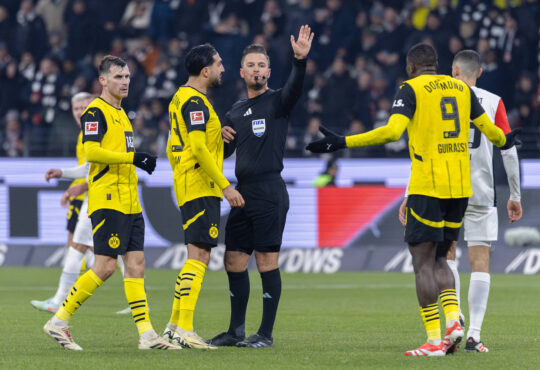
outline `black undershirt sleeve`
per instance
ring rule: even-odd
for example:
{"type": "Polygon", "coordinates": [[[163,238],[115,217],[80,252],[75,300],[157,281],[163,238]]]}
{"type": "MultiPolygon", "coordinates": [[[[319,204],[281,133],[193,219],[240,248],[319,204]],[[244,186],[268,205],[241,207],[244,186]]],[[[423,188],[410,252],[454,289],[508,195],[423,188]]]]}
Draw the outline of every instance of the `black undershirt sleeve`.
{"type": "Polygon", "coordinates": [[[303,86],[306,69],[306,59],[299,59],[293,58],[292,69],[288,79],[281,92],[280,101],[281,113],[287,117],[290,113],[290,112],[300,97],[302,93],[303,86]]]}
{"type": "Polygon", "coordinates": [[[405,83],[400,86],[400,90],[396,93],[391,110],[390,114],[401,114],[411,119],[414,115],[416,108],[416,97],[413,88],[409,84],[405,83]]]}
{"type": "Polygon", "coordinates": [[[81,118],[81,127],[83,135],[82,142],[91,141],[101,142],[105,133],[107,132],[107,123],[105,117],[103,113],[99,108],[95,107],[91,107],[85,112],[81,118]]]}

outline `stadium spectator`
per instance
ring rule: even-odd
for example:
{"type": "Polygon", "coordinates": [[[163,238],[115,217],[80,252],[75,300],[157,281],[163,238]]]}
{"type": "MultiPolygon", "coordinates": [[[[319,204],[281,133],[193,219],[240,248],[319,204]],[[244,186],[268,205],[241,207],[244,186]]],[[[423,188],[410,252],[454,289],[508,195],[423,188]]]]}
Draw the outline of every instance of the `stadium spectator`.
{"type": "Polygon", "coordinates": [[[33,2],[32,0],[24,0],[21,1],[19,10],[16,15],[16,24],[14,28],[13,33],[9,36],[11,45],[17,56],[21,55],[25,51],[30,51],[37,60],[41,59],[45,54],[47,50],[47,32],[43,19],[35,12],[33,2]]]}
{"type": "MultiPolygon", "coordinates": [[[[6,156],[13,157],[20,157],[24,155],[25,146],[24,146],[22,133],[21,124],[19,120],[19,114],[15,111],[11,110],[6,114],[5,123],[5,133],[0,133],[1,134],[5,134],[3,136],[1,152],[5,153],[6,156]]],[[[3,135],[0,135],[1,139],[3,135]]]]}
{"type": "MultiPolygon", "coordinates": [[[[350,95],[355,97],[352,118],[359,118],[367,128],[371,127],[377,101],[385,96],[392,96],[406,72],[399,66],[409,48],[418,42],[430,42],[438,48],[441,73],[449,73],[450,55],[464,48],[476,49],[480,52],[484,73],[477,85],[504,97],[511,119],[518,119],[519,104],[513,101],[514,86],[522,72],[536,74],[540,58],[539,4],[537,0],[515,2],[471,0],[466,2],[446,0],[428,2],[421,0],[360,2],[349,0],[214,0],[210,1],[146,0],[4,0],[0,6],[0,71],[12,60],[16,63],[21,77],[18,91],[29,90],[41,60],[46,56],[55,58],[61,83],[59,109],[66,112],[64,95],[68,97],[78,91],[100,91],[95,60],[100,60],[107,53],[127,59],[138,60],[137,67],[131,60],[132,84],[129,97],[122,102],[127,111],[138,112],[149,79],[156,82],[150,86],[149,99],[158,89],[163,96],[167,90],[162,83],[169,80],[186,81],[183,65],[184,50],[200,43],[213,42],[222,52],[226,69],[222,89],[213,91],[211,95],[217,113],[222,114],[245,92],[238,85],[237,71],[241,49],[251,42],[265,46],[272,61],[272,76],[270,87],[282,86],[290,66],[290,51],[283,48],[284,41],[300,24],[313,23],[314,30],[319,36],[314,44],[307,71],[305,94],[291,113],[292,128],[307,127],[310,114],[326,115],[320,93],[325,85],[332,84],[332,65],[336,56],[341,57],[348,67],[351,78],[358,80],[358,75],[368,75],[371,80],[367,86],[353,85],[350,95]],[[311,76],[309,64],[317,67],[311,76]],[[164,72],[165,58],[170,65],[164,72]]],[[[23,137],[28,138],[33,128],[29,118],[40,119],[25,105],[17,107],[23,123],[23,137]]],[[[45,149],[32,149],[28,154],[42,153],[56,155],[45,149]]],[[[291,130],[291,137],[299,135],[295,145],[300,145],[302,134],[291,130]]],[[[300,147],[286,152],[288,156],[303,152],[300,147]]],[[[533,126],[539,126],[533,114],[529,120],[533,126]]],[[[12,104],[1,100],[0,107],[12,104]]],[[[51,128],[43,128],[45,136],[51,128]]],[[[2,100],[13,98],[4,94],[2,100]]],[[[290,139],[287,146],[296,142],[290,139]]]]}

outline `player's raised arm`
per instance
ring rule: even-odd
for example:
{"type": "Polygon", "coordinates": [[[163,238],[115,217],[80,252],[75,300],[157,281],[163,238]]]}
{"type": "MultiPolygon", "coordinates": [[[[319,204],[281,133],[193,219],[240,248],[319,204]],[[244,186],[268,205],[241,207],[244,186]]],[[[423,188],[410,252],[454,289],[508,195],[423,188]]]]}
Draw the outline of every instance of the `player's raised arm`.
{"type": "Polygon", "coordinates": [[[298,100],[301,95],[302,91],[306,68],[306,58],[310,51],[314,34],[308,25],[303,25],[300,29],[296,41],[293,35],[290,36],[290,41],[294,56],[291,72],[287,81],[283,88],[281,96],[281,103],[283,108],[283,112],[287,115],[298,100]]]}

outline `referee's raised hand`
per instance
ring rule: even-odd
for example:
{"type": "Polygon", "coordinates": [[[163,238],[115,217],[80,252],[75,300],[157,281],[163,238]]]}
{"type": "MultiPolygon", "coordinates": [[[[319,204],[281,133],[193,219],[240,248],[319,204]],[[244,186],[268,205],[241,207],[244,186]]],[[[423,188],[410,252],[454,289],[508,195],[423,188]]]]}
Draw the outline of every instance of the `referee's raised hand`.
{"type": "Polygon", "coordinates": [[[241,194],[235,189],[230,185],[223,189],[223,194],[229,203],[231,207],[239,207],[243,208],[245,204],[245,202],[241,194]]]}
{"type": "Polygon", "coordinates": [[[311,32],[311,28],[307,25],[302,25],[299,31],[298,37],[296,42],[293,35],[290,36],[290,40],[292,48],[294,53],[294,57],[297,59],[302,59],[306,58],[311,48],[312,41],[314,37],[314,33],[311,32]]]}

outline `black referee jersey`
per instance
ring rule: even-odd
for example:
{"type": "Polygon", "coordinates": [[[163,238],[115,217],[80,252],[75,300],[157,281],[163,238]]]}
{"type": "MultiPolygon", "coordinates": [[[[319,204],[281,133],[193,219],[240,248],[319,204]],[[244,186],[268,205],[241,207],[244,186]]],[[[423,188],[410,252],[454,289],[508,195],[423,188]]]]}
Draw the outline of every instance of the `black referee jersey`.
{"type": "Polygon", "coordinates": [[[241,100],[235,103],[225,116],[223,126],[231,126],[237,132],[234,139],[230,144],[226,144],[225,153],[226,157],[230,156],[236,148],[236,168],[235,173],[239,183],[263,181],[273,177],[280,178],[280,174],[283,168],[283,159],[288,127],[288,116],[301,95],[305,73],[306,65],[306,59],[299,60],[294,57],[293,66],[289,77],[283,88],[276,90],[269,89],[262,94],[254,98],[241,100]]]}

